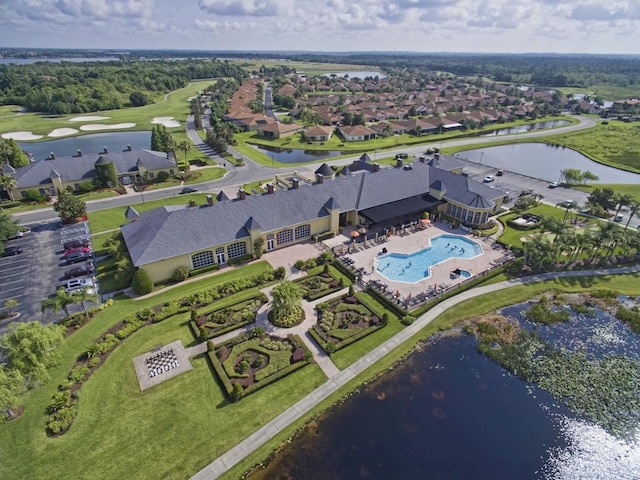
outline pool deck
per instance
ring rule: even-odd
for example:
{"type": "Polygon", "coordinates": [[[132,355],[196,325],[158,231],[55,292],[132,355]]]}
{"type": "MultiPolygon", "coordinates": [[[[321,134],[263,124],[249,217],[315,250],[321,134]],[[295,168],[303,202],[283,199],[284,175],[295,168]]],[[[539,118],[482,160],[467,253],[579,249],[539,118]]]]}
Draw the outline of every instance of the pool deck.
{"type": "Polygon", "coordinates": [[[356,269],[363,268],[364,272],[362,279],[367,282],[376,281],[386,285],[388,291],[400,293],[399,299],[405,300],[423,293],[430,293],[436,288],[440,290],[449,288],[467,279],[453,276],[452,271],[456,269],[468,270],[473,276],[494,268],[505,255],[505,251],[501,248],[495,248],[493,240],[485,237],[477,237],[458,228],[452,228],[446,223],[437,222],[426,228],[412,232],[408,230],[403,234],[391,235],[385,243],[367,242],[371,245],[366,249],[362,243],[351,244],[349,237],[351,231],[345,231],[343,235],[338,236],[325,242],[328,247],[352,246],[352,252],[346,255],[353,260],[353,265],[356,269]],[[457,235],[476,242],[481,246],[483,253],[471,259],[451,258],[431,267],[431,275],[423,280],[416,283],[399,282],[390,280],[373,268],[375,258],[380,255],[382,248],[386,248],[389,253],[403,253],[408,254],[424,248],[430,245],[429,239],[443,234],[457,235]]]}

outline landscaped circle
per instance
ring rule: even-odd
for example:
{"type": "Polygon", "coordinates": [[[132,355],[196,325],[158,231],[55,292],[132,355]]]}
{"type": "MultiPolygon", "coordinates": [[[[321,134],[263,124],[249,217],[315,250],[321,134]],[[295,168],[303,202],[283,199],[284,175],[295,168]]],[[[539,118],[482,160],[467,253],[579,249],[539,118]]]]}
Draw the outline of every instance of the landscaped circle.
{"type": "Polygon", "coordinates": [[[281,328],[289,328],[294,327],[300,324],[304,321],[305,317],[305,313],[301,306],[296,306],[292,307],[291,311],[288,315],[284,316],[274,316],[274,311],[273,309],[269,311],[268,316],[269,321],[274,325],[281,328]]]}

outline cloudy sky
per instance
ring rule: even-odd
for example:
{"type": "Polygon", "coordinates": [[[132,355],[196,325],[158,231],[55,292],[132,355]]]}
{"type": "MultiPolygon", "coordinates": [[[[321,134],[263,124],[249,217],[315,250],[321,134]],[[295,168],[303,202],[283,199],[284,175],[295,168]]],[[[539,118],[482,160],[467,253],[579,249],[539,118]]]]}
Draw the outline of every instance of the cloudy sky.
{"type": "Polygon", "coordinates": [[[0,0],[0,47],[58,47],[69,48],[243,50],[382,51],[521,52],[598,53],[640,53],[640,0],[0,0]]]}

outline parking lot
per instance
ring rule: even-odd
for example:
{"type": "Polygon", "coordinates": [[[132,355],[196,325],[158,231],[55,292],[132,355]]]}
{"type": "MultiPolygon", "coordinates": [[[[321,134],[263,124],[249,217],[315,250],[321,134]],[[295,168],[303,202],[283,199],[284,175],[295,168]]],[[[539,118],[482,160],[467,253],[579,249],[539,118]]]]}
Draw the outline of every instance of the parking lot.
{"type": "MultiPolygon", "coordinates": [[[[41,312],[42,300],[54,294],[57,288],[67,282],[63,278],[64,273],[75,266],[83,265],[87,262],[67,266],[62,245],[62,241],[78,237],[89,237],[87,223],[64,227],[58,220],[29,226],[32,229],[21,238],[7,241],[5,246],[19,246],[23,251],[19,254],[0,258],[0,307],[4,312],[4,302],[10,298],[16,299],[20,304],[13,310],[19,314],[18,318],[0,320],[0,335],[10,322],[39,320],[46,324],[52,323],[64,316],[64,312],[60,311],[54,314],[52,310],[41,312]]],[[[81,305],[68,308],[72,312],[82,311],[81,305]]]]}

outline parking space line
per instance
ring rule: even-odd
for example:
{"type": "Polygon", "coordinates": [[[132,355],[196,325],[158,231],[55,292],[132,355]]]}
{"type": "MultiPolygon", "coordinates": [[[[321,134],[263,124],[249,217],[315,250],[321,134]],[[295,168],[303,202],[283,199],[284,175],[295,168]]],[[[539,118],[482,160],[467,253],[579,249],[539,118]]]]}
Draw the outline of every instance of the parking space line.
{"type": "MultiPolygon", "coordinates": [[[[23,279],[19,279],[17,280],[5,281],[0,284],[0,291],[4,290],[1,288],[6,285],[9,285],[13,283],[21,282],[22,280],[23,279]]],[[[19,274],[14,275],[15,276],[19,274]]]]}
{"type": "MultiPolygon", "coordinates": [[[[27,296],[22,294],[21,295],[11,296],[13,297],[0,298],[1,305],[0,306],[0,310],[7,308],[3,306],[2,306],[6,300],[11,299],[16,299],[27,296]]],[[[18,305],[18,307],[22,305],[23,304],[19,302],[18,305]]]]}

